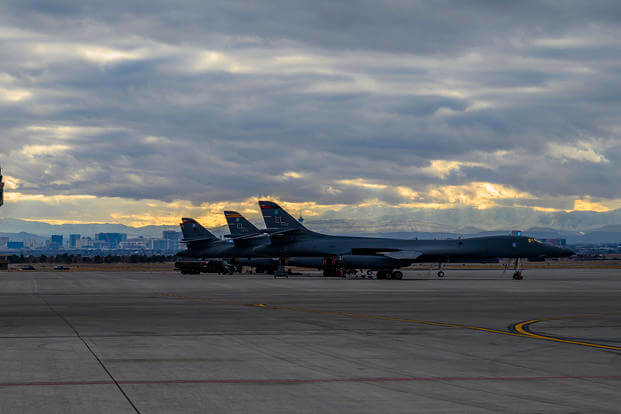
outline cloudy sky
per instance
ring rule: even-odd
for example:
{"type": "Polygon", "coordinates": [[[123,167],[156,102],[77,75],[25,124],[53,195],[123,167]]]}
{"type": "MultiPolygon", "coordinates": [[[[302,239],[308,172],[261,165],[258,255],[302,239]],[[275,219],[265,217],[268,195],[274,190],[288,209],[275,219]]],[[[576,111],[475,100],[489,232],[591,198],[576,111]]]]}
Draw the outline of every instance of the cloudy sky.
{"type": "Polygon", "coordinates": [[[136,225],[177,223],[182,214],[197,217],[208,225],[223,224],[222,209],[233,208],[257,216],[256,200],[266,196],[311,216],[381,205],[384,211],[427,211],[508,207],[534,212],[575,211],[611,211],[621,206],[621,3],[614,1],[530,1],[526,2],[466,1],[234,1],[72,1],[5,0],[0,3],[0,158],[8,191],[1,216],[52,222],[113,222],[136,225]]]}

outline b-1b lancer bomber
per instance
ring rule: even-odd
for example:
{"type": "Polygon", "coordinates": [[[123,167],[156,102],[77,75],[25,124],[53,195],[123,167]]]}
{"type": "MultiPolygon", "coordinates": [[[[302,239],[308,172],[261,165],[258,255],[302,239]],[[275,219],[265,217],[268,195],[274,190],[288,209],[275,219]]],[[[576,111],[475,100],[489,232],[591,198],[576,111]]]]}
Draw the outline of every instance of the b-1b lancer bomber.
{"type": "Polygon", "coordinates": [[[255,266],[286,264],[307,267],[323,267],[324,274],[335,275],[342,269],[377,269],[377,279],[401,279],[403,275],[398,269],[416,263],[439,263],[438,277],[444,277],[443,264],[452,262],[509,258],[515,259],[513,279],[521,279],[520,258],[541,259],[551,257],[567,257],[575,254],[572,250],[544,244],[535,239],[518,234],[447,240],[410,240],[387,238],[357,237],[328,235],[309,230],[273,201],[260,201],[259,205],[266,225],[266,230],[260,230],[235,211],[224,212],[231,232],[232,242],[219,240],[192,219],[184,218],[181,225],[188,250],[179,256],[225,258],[237,263],[255,266]]]}
{"type": "MultiPolygon", "coordinates": [[[[312,257],[308,256],[296,257],[286,257],[283,264],[294,266],[319,269],[324,271],[324,275],[329,276],[342,275],[346,271],[358,269],[362,269],[383,271],[386,269],[399,268],[401,264],[398,260],[389,257],[378,255],[355,255],[350,254],[337,257],[332,255],[327,257],[321,256],[312,257]]],[[[239,213],[235,211],[224,211],[230,232],[230,236],[238,247],[266,247],[266,254],[270,253],[271,238],[267,235],[271,232],[280,232],[280,228],[266,229],[260,230],[239,213]]],[[[392,272],[395,279],[402,279],[402,272],[392,272]]],[[[257,251],[262,249],[253,249],[257,251]]]]}
{"type": "Polygon", "coordinates": [[[373,256],[391,260],[390,268],[378,271],[377,278],[386,278],[401,277],[401,272],[394,272],[395,268],[404,267],[416,262],[440,263],[438,276],[443,277],[442,263],[464,260],[483,260],[493,258],[515,258],[515,279],[521,279],[520,258],[568,257],[574,254],[572,250],[543,244],[536,239],[519,235],[495,236],[448,240],[409,240],[386,238],[352,237],[328,235],[310,231],[277,204],[270,201],[258,201],[271,242],[255,249],[256,254],[275,254],[279,257],[308,256],[332,257],[355,256],[373,256]]]}
{"type": "MultiPolygon", "coordinates": [[[[204,258],[219,259],[225,259],[234,265],[244,265],[266,269],[278,267],[278,261],[271,258],[257,257],[252,250],[252,246],[237,245],[228,241],[220,240],[214,235],[202,226],[195,220],[191,218],[182,218],[180,225],[183,236],[182,243],[187,244],[187,250],[176,254],[181,258],[187,258],[200,259],[204,258]]],[[[200,262],[188,261],[190,262],[179,262],[178,265],[183,273],[200,273],[200,262]]]]}

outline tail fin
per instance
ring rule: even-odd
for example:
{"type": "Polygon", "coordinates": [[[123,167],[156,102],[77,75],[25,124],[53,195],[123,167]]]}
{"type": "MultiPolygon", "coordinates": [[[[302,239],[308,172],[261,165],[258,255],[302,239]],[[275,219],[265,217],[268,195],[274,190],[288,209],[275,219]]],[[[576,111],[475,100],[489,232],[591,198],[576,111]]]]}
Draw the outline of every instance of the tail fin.
{"type": "Polygon", "coordinates": [[[182,231],[183,237],[182,241],[186,242],[199,241],[214,241],[218,238],[210,232],[193,219],[191,218],[182,218],[182,222],[180,225],[182,231]]]}
{"type": "Polygon", "coordinates": [[[269,201],[259,201],[259,205],[268,231],[273,230],[301,230],[308,231],[305,227],[276,203],[269,201]]]}
{"type": "Polygon", "coordinates": [[[232,238],[247,236],[257,235],[262,233],[260,230],[239,213],[234,211],[225,211],[224,213],[232,238]]]}

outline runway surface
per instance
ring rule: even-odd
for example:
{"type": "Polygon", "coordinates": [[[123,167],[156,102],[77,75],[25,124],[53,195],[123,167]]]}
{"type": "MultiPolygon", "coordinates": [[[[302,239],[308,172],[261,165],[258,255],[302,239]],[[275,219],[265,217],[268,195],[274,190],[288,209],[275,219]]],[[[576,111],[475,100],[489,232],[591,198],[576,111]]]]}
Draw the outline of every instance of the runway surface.
{"type": "Polygon", "coordinates": [[[176,273],[30,272],[0,273],[0,412],[83,412],[150,413],[193,412],[348,413],[475,412],[618,413],[621,407],[621,270],[546,270],[532,269],[521,282],[497,271],[449,271],[445,279],[438,279],[425,272],[406,272],[406,280],[348,280],[298,277],[279,280],[264,276],[182,276],[176,273]]]}

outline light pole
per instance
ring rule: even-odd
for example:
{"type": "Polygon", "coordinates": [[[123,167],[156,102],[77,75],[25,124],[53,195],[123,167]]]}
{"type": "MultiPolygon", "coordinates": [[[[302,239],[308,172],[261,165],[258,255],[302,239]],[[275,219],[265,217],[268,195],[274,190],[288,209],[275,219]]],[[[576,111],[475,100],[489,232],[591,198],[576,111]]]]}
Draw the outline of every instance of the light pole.
{"type": "Polygon", "coordinates": [[[3,204],[3,192],[4,186],[3,177],[1,171],[1,167],[0,170],[0,206],[4,205],[3,204]]]}

